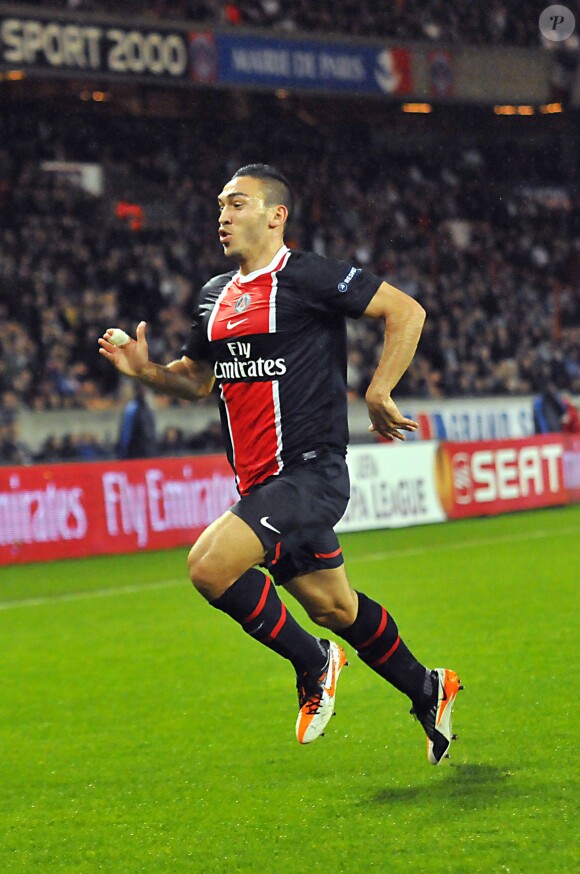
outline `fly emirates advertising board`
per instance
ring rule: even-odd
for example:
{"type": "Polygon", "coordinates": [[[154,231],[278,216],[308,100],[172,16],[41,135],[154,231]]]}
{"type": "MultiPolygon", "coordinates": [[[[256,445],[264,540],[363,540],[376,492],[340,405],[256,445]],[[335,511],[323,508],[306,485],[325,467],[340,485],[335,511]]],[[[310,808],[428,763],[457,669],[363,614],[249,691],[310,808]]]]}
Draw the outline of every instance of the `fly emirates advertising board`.
{"type": "MultiPolygon", "coordinates": [[[[111,554],[191,545],[206,527],[238,499],[234,478],[225,456],[212,455],[187,458],[0,468],[0,565],[102,554],[111,554]]],[[[348,458],[352,483],[352,497],[345,516],[338,526],[338,531],[351,531],[443,521],[445,515],[436,495],[433,474],[437,444],[424,442],[399,449],[377,445],[351,447],[348,458]]]]}
{"type": "Polygon", "coordinates": [[[237,498],[233,477],[225,456],[201,456],[184,459],[159,459],[143,461],[75,464],[11,468],[0,468],[0,564],[166,548],[190,545],[212,521],[224,512],[237,498]]]}
{"type": "MultiPolygon", "coordinates": [[[[224,455],[172,459],[0,468],[0,565],[103,554],[112,554],[192,545],[204,529],[238,499],[231,470],[224,455]]],[[[352,498],[336,531],[343,532],[400,527],[563,504],[580,499],[580,440],[556,435],[517,439],[453,443],[426,441],[404,444],[375,444],[350,446],[348,457],[352,498]]]]}

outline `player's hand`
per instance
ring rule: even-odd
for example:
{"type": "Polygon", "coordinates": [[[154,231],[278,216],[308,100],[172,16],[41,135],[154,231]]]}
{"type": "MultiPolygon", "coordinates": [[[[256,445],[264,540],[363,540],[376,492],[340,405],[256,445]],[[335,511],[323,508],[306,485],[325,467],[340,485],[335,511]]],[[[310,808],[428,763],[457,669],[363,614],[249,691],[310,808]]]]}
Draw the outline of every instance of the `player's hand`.
{"type": "Polygon", "coordinates": [[[108,329],[98,341],[100,347],[99,353],[118,369],[121,373],[133,377],[138,377],[149,361],[148,346],[146,339],[146,322],[141,321],[136,328],[136,339],[132,339],[122,347],[109,343],[108,337],[113,329],[108,329]]]}
{"type": "Polygon", "coordinates": [[[406,440],[403,431],[413,432],[417,430],[418,424],[413,420],[403,417],[390,395],[377,392],[369,388],[366,395],[366,399],[371,423],[369,431],[378,433],[389,442],[395,439],[406,440]]]}

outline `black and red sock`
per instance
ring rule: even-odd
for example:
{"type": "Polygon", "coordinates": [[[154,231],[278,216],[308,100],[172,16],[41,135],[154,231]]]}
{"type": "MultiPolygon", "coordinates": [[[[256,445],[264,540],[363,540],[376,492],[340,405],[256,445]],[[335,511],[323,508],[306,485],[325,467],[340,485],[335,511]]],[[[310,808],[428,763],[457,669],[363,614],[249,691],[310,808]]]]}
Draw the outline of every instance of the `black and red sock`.
{"type": "Polygon", "coordinates": [[[346,641],[356,649],[358,655],[368,666],[416,703],[424,701],[426,696],[430,696],[432,685],[428,669],[415,658],[400,637],[396,622],[386,609],[363,593],[358,593],[358,612],[354,624],[338,632],[346,641]]]}
{"type": "Polygon", "coordinates": [[[298,624],[279,597],[274,585],[267,575],[253,567],[246,572],[228,588],[224,594],[210,605],[227,614],[240,624],[245,632],[286,659],[290,660],[298,674],[322,671],[327,660],[327,651],[318,638],[310,634],[298,624]]]}

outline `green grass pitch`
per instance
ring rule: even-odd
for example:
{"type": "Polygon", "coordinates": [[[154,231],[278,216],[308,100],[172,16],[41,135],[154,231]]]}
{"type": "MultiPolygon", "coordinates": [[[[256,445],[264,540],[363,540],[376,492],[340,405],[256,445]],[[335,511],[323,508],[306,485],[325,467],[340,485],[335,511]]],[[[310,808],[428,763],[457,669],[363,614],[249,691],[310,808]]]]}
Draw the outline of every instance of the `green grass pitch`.
{"type": "MultiPolygon", "coordinates": [[[[230,874],[247,871],[256,874],[364,874],[368,872],[566,874],[579,870],[576,839],[578,717],[577,642],[580,506],[424,527],[342,536],[352,584],[379,598],[394,615],[406,642],[428,665],[455,667],[465,686],[455,708],[453,757],[436,768],[427,764],[423,732],[409,714],[409,702],[367,669],[347,646],[351,665],[341,675],[335,716],[323,739],[303,748],[294,739],[296,700],[291,666],[247,637],[224,615],[212,610],[190,587],[185,574],[185,550],[4,568],[0,571],[1,709],[0,730],[0,872],[138,874],[230,874]]],[[[293,614],[304,620],[302,609],[292,603],[293,614]]]]}

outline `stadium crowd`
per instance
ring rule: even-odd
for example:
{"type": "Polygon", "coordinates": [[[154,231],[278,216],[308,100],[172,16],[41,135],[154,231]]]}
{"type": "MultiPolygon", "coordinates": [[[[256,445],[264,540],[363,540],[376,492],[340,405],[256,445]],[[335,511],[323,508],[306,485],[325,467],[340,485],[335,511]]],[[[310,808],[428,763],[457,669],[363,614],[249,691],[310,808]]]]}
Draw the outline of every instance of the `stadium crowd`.
{"type": "MultiPolygon", "coordinates": [[[[296,116],[272,109],[233,121],[226,106],[221,113],[208,113],[186,123],[86,113],[78,116],[3,112],[0,128],[0,419],[10,429],[17,407],[38,410],[113,409],[121,404],[120,377],[97,353],[96,340],[108,326],[118,325],[133,333],[137,320],[148,320],[152,359],[166,362],[178,356],[189,326],[195,294],[208,277],[230,267],[218,245],[216,191],[239,165],[256,160],[274,160],[296,185],[297,208],[288,243],[350,261],[373,271],[420,300],[429,315],[416,359],[397,389],[398,396],[423,397],[515,395],[542,391],[547,384],[572,393],[580,393],[580,207],[572,192],[553,185],[554,160],[501,155],[499,143],[475,147],[449,141],[422,154],[389,155],[389,134],[371,123],[310,126],[296,116]],[[103,170],[104,191],[99,197],[42,166],[46,160],[97,162],[103,170]],[[143,226],[114,212],[118,194],[111,190],[119,177],[125,180],[124,197],[145,198],[143,226]]],[[[349,389],[353,398],[363,396],[382,343],[380,325],[364,320],[350,323],[349,389]]],[[[98,454],[100,448],[85,444],[81,452],[98,454]]],[[[67,444],[58,450],[64,457],[73,450],[67,444]]],[[[14,433],[2,443],[19,443],[14,433]]]]}
{"type": "MultiPolygon", "coordinates": [[[[267,28],[289,32],[295,31],[328,33],[332,32],[358,36],[492,45],[539,46],[541,41],[537,18],[544,7],[518,0],[473,0],[468,3],[453,3],[446,0],[395,0],[389,3],[380,3],[373,0],[236,0],[125,0],[122,7],[122,15],[134,14],[162,21],[183,20],[217,26],[222,25],[267,28]]],[[[48,3],[36,0],[37,5],[49,8],[120,13],[118,0],[52,0],[48,3]]],[[[577,7],[576,0],[567,6],[577,7]]]]}

